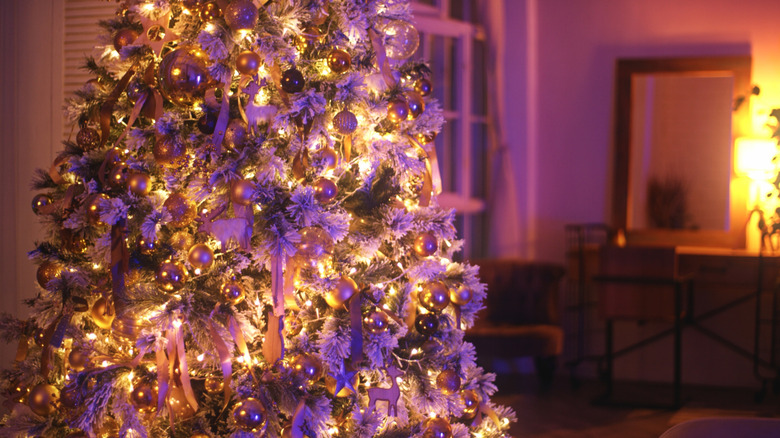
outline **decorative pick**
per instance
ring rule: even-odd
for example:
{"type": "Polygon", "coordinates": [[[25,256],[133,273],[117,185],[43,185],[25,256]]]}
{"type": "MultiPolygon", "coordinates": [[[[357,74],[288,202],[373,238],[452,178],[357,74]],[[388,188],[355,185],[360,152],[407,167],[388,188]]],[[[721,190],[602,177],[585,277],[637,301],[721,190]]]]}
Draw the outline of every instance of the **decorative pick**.
{"type": "Polygon", "coordinates": [[[334,394],[337,394],[345,387],[351,391],[356,394],[357,391],[352,382],[357,372],[353,370],[348,370],[343,359],[338,370],[334,372],[330,372],[329,375],[335,379],[335,385],[334,394]]]}
{"type": "Polygon", "coordinates": [[[179,35],[172,31],[169,26],[170,20],[170,12],[155,19],[147,16],[138,15],[143,27],[143,31],[134,42],[135,45],[145,45],[150,47],[159,58],[163,47],[166,43],[175,41],[179,39],[179,35]]]}

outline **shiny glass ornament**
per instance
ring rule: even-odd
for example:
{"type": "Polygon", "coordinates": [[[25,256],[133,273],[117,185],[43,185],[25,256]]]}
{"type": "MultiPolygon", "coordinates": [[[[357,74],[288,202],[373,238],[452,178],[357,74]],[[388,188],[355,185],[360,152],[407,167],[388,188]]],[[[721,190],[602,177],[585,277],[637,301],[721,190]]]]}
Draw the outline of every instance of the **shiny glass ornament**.
{"type": "Polygon", "coordinates": [[[160,136],[155,140],[152,151],[156,163],[161,166],[169,168],[180,168],[187,164],[188,160],[187,148],[185,143],[178,138],[173,136],[160,136]]]}
{"type": "Polygon", "coordinates": [[[251,0],[232,0],[227,6],[223,12],[223,17],[228,25],[233,31],[246,30],[251,30],[257,25],[259,16],[258,10],[251,0]]]}
{"type": "Polygon", "coordinates": [[[465,407],[464,410],[464,417],[468,419],[472,419],[476,416],[481,400],[480,396],[473,390],[467,389],[461,390],[461,398],[465,407]]]}
{"type": "Polygon", "coordinates": [[[438,329],[439,323],[438,319],[436,315],[432,313],[426,313],[424,314],[419,314],[415,319],[415,329],[421,334],[425,336],[429,336],[435,333],[438,329]]]}
{"type": "Polygon", "coordinates": [[[139,33],[135,30],[131,28],[125,28],[117,31],[113,38],[113,46],[117,52],[120,52],[123,47],[133,44],[138,37],[139,37],[139,33]]]}
{"type": "Polygon", "coordinates": [[[369,332],[376,334],[384,332],[388,329],[389,325],[389,317],[383,311],[375,310],[366,317],[365,322],[369,332]]]}
{"type": "Polygon", "coordinates": [[[75,371],[79,372],[84,370],[89,361],[89,356],[81,348],[75,348],[70,351],[68,355],[67,362],[70,368],[75,371]]]}
{"type": "Polygon", "coordinates": [[[435,139],[437,135],[434,131],[429,133],[418,133],[415,137],[418,142],[422,145],[426,145],[432,143],[435,139]]]}
{"type": "Polygon", "coordinates": [[[197,214],[195,205],[186,198],[183,194],[177,193],[173,193],[164,201],[163,205],[171,216],[172,220],[167,224],[176,228],[181,228],[187,226],[195,219],[197,214]]]}
{"type": "Polygon", "coordinates": [[[302,73],[299,70],[292,68],[285,71],[282,75],[281,82],[281,86],[284,91],[290,94],[293,94],[302,91],[305,85],[305,80],[302,73]]]}
{"type": "Polygon", "coordinates": [[[355,115],[351,112],[347,110],[342,110],[334,116],[333,121],[333,126],[340,134],[344,135],[348,135],[354,133],[358,126],[358,121],[355,115]]]}
{"type": "Polygon", "coordinates": [[[339,157],[337,152],[333,148],[326,146],[320,149],[319,158],[321,162],[324,166],[325,170],[333,170],[337,166],[339,157]]]}
{"type": "Polygon", "coordinates": [[[324,229],[317,227],[305,227],[299,231],[300,239],[296,246],[297,248],[296,257],[301,260],[311,265],[315,265],[320,261],[328,258],[332,255],[334,247],[334,242],[332,237],[324,229]]]}
{"type": "Polygon", "coordinates": [[[244,287],[239,283],[235,281],[228,281],[222,285],[220,289],[220,293],[223,299],[227,302],[233,305],[236,305],[242,302],[246,298],[246,293],[244,287]]]}
{"type": "Polygon", "coordinates": [[[388,119],[394,123],[398,123],[407,119],[410,113],[409,105],[405,99],[396,98],[388,102],[387,109],[387,115],[388,119]]]}
{"type": "Polygon", "coordinates": [[[144,196],[148,195],[151,191],[152,185],[150,176],[144,173],[138,172],[134,173],[131,173],[127,178],[126,184],[130,192],[137,196],[144,196]]]}
{"type": "Polygon", "coordinates": [[[333,49],[328,55],[326,61],[329,67],[334,73],[339,74],[343,73],[350,69],[351,65],[351,57],[348,52],[340,49],[333,49]]]}
{"type": "Polygon", "coordinates": [[[419,294],[418,298],[421,305],[431,312],[440,312],[446,308],[450,303],[449,296],[449,290],[443,282],[439,281],[433,281],[425,284],[422,291],[419,294]]]}
{"type": "Polygon", "coordinates": [[[214,1],[210,1],[201,6],[198,11],[199,12],[199,16],[202,21],[210,21],[222,17],[222,11],[218,4],[214,1]]]}
{"type": "Polygon", "coordinates": [[[43,214],[43,210],[46,210],[52,203],[52,198],[45,194],[38,194],[32,198],[32,208],[33,212],[37,215],[43,214]]]}
{"type": "Polygon", "coordinates": [[[414,241],[413,246],[414,251],[418,256],[422,257],[426,257],[431,256],[435,254],[438,248],[438,241],[435,235],[431,232],[423,232],[416,237],[414,241]]]}
{"type": "Polygon", "coordinates": [[[443,394],[448,395],[454,394],[460,390],[461,383],[461,379],[457,372],[453,370],[444,369],[437,377],[436,382],[437,387],[441,390],[443,394]]]}
{"type": "Polygon", "coordinates": [[[80,129],[77,134],[76,139],[76,144],[84,151],[88,151],[96,148],[100,143],[101,137],[99,133],[94,129],[85,126],[80,129]]]}
{"type": "Polygon", "coordinates": [[[188,279],[189,274],[183,264],[173,261],[168,260],[163,262],[158,269],[156,273],[155,280],[159,288],[167,292],[176,292],[184,287],[188,279]]]}
{"type": "Polygon", "coordinates": [[[251,205],[254,199],[256,186],[252,180],[242,179],[232,183],[230,191],[230,200],[235,204],[245,206],[251,205]]]}
{"type": "Polygon", "coordinates": [[[224,392],[224,380],[222,376],[212,375],[205,378],[204,387],[207,393],[213,395],[224,392]]]}
{"type": "Polygon", "coordinates": [[[426,78],[421,78],[416,81],[414,85],[414,89],[420,96],[425,97],[429,96],[432,92],[433,86],[432,82],[426,78]]]}
{"type": "Polygon", "coordinates": [[[128,179],[130,170],[128,166],[125,162],[120,162],[113,165],[109,174],[108,183],[111,188],[116,189],[120,189],[124,187],[128,179]]]}
{"type": "Polygon", "coordinates": [[[222,145],[230,149],[235,149],[240,146],[243,146],[247,138],[247,124],[240,118],[230,120],[226,129],[222,145]]]}
{"type": "Polygon", "coordinates": [[[133,345],[134,346],[144,326],[143,320],[139,319],[136,314],[126,311],[119,315],[115,318],[111,326],[112,332],[112,336],[116,342],[133,345]]]}
{"type": "Polygon", "coordinates": [[[402,20],[393,20],[383,27],[382,30],[385,35],[385,49],[388,58],[396,60],[403,60],[412,56],[418,48],[420,41],[418,30],[412,24],[402,20]]]}
{"type": "Polygon", "coordinates": [[[328,305],[334,308],[339,308],[343,306],[345,302],[351,298],[358,290],[358,287],[354,280],[347,276],[341,276],[334,287],[325,295],[325,299],[328,305]]]}
{"type": "Polygon", "coordinates": [[[457,288],[450,288],[450,301],[454,304],[459,306],[463,306],[467,304],[472,300],[473,296],[473,291],[464,285],[461,285],[457,288]]]}
{"type": "Polygon", "coordinates": [[[188,106],[196,102],[201,101],[208,88],[212,86],[213,82],[208,73],[207,61],[208,57],[205,52],[194,46],[184,46],[176,49],[164,56],[157,68],[157,79],[160,91],[165,98],[175,104],[188,106]]]}
{"type": "Polygon", "coordinates": [[[314,198],[322,204],[330,203],[335,199],[338,193],[337,187],[335,183],[329,179],[325,178],[319,178],[313,183],[314,193],[314,198]]]}
{"type": "Polygon", "coordinates": [[[101,203],[110,199],[108,196],[102,193],[97,194],[93,194],[88,196],[85,201],[86,207],[86,216],[90,223],[95,224],[101,224],[100,215],[100,207],[101,203]]]}
{"type": "Polygon", "coordinates": [[[113,321],[115,317],[115,313],[113,307],[106,298],[102,297],[97,299],[91,308],[91,314],[93,322],[101,329],[110,329],[113,321]]]}
{"type": "Polygon", "coordinates": [[[311,383],[320,379],[323,375],[323,370],[322,365],[319,359],[313,355],[305,353],[303,353],[293,357],[290,363],[292,369],[295,374],[305,379],[311,383]]]}
{"type": "Polygon", "coordinates": [[[425,425],[425,430],[423,434],[423,438],[452,438],[452,430],[451,426],[447,420],[443,418],[437,417],[427,419],[425,425]]]}
{"type": "Polygon", "coordinates": [[[196,412],[187,400],[186,395],[182,387],[176,384],[170,386],[168,394],[168,402],[170,410],[177,420],[186,420],[194,416],[196,412]]]}
{"type": "Polygon", "coordinates": [[[135,383],[129,397],[132,405],[134,406],[137,411],[143,413],[156,411],[157,405],[157,384],[147,380],[142,380],[135,383]]]}
{"type": "Polygon", "coordinates": [[[28,405],[35,414],[42,416],[47,416],[51,414],[56,410],[59,397],[59,390],[53,386],[45,383],[41,383],[33,387],[28,396],[28,405]]]}
{"type": "Polygon", "coordinates": [[[214,254],[212,250],[208,245],[200,243],[192,246],[188,252],[188,262],[195,268],[204,271],[210,269],[214,262],[214,254]]]}
{"type": "Polygon", "coordinates": [[[410,120],[415,119],[423,113],[425,109],[425,103],[421,95],[414,91],[409,91],[405,93],[405,97],[409,107],[410,112],[408,117],[410,120]]]}
{"type": "Polygon", "coordinates": [[[48,261],[44,261],[38,268],[36,274],[36,278],[39,285],[43,288],[45,288],[49,281],[53,280],[55,278],[59,278],[63,269],[62,266],[54,262],[48,261]]]}
{"type": "Polygon", "coordinates": [[[244,51],[239,54],[236,59],[236,69],[240,74],[252,76],[256,75],[258,71],[261,64],[261,57],[256,53],[252,51],[244,51]]]}
{"type": "Polygon", "coordinates": [[[303,327],[303,323],[298,317],[293,314],[287,314],[284,319],[284,327],[285,335],[291,337],[297,336],[302,331],[303,327]]]}
{"type": "Polygon", "coordinates": [[[237,428],[245,432],[250,432],[254,433],[258,432],[264,428],[267,420],[267,416],[266,409],[260,401],[254,398],[250,397],[236,404],[232,412],[232,416],[236,424],[237,428]]]}

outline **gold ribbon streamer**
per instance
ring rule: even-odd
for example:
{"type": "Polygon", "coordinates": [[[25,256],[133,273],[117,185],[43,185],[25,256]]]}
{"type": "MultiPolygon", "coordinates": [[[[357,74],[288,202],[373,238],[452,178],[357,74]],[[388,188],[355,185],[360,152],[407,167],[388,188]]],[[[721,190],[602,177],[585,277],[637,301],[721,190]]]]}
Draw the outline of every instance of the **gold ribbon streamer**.
{"type": "Polygon", "coordinates": [[[271,277],[272,301],[275,316],[279,317],[284,315],[285,285],[283,255],[276,255],[271,257],[270,263],[271,277]]]}
{"type": "Polygon", "coordinates": [[[292,169],[293,175],[298,182],[302,183],[305,178],[305,171],[309,166],[310,162],[308,152],[308,150],[305,146],[302,141],[301,149],[297,152],[293,160],[292,169]]]}
{"type": "Polygon", "coordinates": [[[230,82],[225,82],[223,86],[222,100],[220,110],[212,138],[212,146],[217,154],[221,153],[222,144],[229,120],[229,102],[230,82]]]}
{"type": "Polygon", "coordinates": [[[169,384],[168,363],[168,359],[164,349],[158,348],[156,351],[157,373],[158,393],[158,407],[157,412],[160,413],[166,402],[169,384]]]}
{"type": "Polygon", "coordinates": [[[377,61],[377,66],[381,72],[386,83],[391,88],[396,85],[396,81],[392,73],[386,53],[386,50],[382,41],[381,35],[372,27],[368,29],[369,37],[376,55],[377,61]]]}
{"type": "Polygon", "coordinates": [[[134,71],[131,67],[121,78],[108,98],[101,106],[99,114],[100,114],[101,139],[99,148],[102,148],[106,143],[110,134],[110,125],[114,107],[121,94],[126,88],[134,73],[134,71]]]}
{"type": "Polygon", "coordinates": [[[59,172],[59,166],[65,162],[69,157],[64,151],[58,155],[53,162],[48,171],[49,175],[56,184],[62,184],[66,182],[59,172]]]}
{"type": "Polygon", "coordinates": [[[351,154],[353,143],[352,134],[345,134],[343,140],[343,156],[346,163],[348,163],[351,159],[351,154]]]}
{"type": "MultiPolygon", "coordinates": [[[[248,75],[242,75],[237,88],[239,91],[243,91],[246,86],[252,81],[252,77],[248,75]]],[[[239,112],[244,122],[249,126],[249,121],[239,97],[238,100],[238,104],[239,112]]],[[[254,98],[251,95],[250,98],[254,98]]]]}
{"type": "Polygon", "coordinates": [[[227,345],[217,330],[214,322],[210,318],[208,326],[214,344],[220,359],[222,369],[224,386],[224,403],[223,408],[229,403],[231,392],[232,366],[232,357],[227,345]]]}
{"type": "Polygon", "coordinates": [[[305,418],[305,398],[301,398],[295,410],[291,420],[290,431],[290,438],[304,438],[303,429],[304,422],[305,418]]]}
{"type": "Polygon", "coordinates": [[[191,383],[185,349],[183,331],[180,325],[175,331],[177,352],[180,371],[180,378],[185,395],[188,402],[196,413],[198,409],[197,399],[192,388],[191,383]]]}
{"type": "Polygon", "coordinates": [[[245,340],[243,333],[238,323],[235,318],[231,315],[228,320],[228,328],[230,332],[234,339],[239,351],[244,358],[248,365],[251,359],[245,340]]]}

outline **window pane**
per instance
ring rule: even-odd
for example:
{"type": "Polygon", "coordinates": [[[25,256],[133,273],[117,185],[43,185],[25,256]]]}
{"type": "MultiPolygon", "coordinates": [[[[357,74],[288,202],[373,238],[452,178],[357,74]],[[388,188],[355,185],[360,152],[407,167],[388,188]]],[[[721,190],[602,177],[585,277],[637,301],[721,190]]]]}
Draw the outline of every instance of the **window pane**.
{"type": "Polygon", "coordinates": [[[486,68],[487,60],[487,49],[485,41],[473,40],[472,66],[472,114],[480,116],[487,116],[487,72],[486,68]]]}

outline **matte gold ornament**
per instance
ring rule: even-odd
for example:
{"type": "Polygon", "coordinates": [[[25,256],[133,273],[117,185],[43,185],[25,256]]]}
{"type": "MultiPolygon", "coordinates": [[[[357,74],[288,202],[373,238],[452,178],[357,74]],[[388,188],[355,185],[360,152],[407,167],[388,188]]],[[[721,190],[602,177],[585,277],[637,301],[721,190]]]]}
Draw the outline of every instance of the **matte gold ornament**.
{"type": "Polygon", "coordinates": [[[267,419],[266,409],[260,401],[254,398],[250,397],[240,402],[233,408],[232,415],[238,429],[247,432],[255,433],[261,431],[265,426],[267,419]]]}
{"type": "Polygon", "coordinates": [[[414,251],[418,256],[422,257],[426,257],[431,256],[435,254],[438,248],[438,241],[436,237],[433,233],[429,232],[423,232],[416,237],[414,241],[413,247],[414,251]]]}
{"type": "Polygon", "coordinates": [[[123,188],[126,184],[128,179],[130,170],[128,166],[125,162],[119,162],[112,166],[111,170],[109,174],[108,182],[109,186],[115,189],[119,189],[123,188]]]}
{"type": "Polygon", "coordinates": [[[223,144],[226,148],[235,149],[245,143],[247,138],[247,125],[241,118],[230,120],[224,134],[223,140],[223,144]]]}
{"type": "Polygon", "coordinates": [[[387,331],[389,324],[389,317],[383,312],[379,310],[375,310],[368,315],[365,320],[366,325],[368,328],[369,332],[376,334],[381,333],[387,331]]]}
{"type": "Polygon", "coordinates": [[[232,183],[230,193],[231,202],[238,205],[247,206],[251,204],[254,199],[256,186],[252,180],[242,179],[232,183]]]}
{"type": "Polygon", "coordinates": [[[113,45],[116,51],[120,52],[123,47],[133,44],[138,37],[139,37],[139,33],[135,30],[131,28],[125,28],[117,31],[113,38],[113,45]]]}
{"type": "Polygon", "coordinates": [[[457,372],[453,370],[446,369],[441,372],[437,377],[436,382],[437,387],[441,390],[443,394],[448,395],[456,393],[460,390],[461,384],[461,379],[457,372]]]}
{"type": "Polygon", "coordinates": [[[160,266],[156,274],[155,280],[159,288],[167,292],[174,292],[178,291],[184,287],[188,279],[188,273],[183,264],[169,260],[163,262],[160,266]]]}
{"type": "Polygon", "coordinates": [[[110,329],[115,316],[115,312],[113,307],[105,297],[101,297],[96,300],[91,309],[91,314],[93,322],[101,329],[110,329]]]}
{"type": "Polygon", "coordinates": [[[292,369],[295,374],[311,383],[312,383],[323,377],[323,371],[322,364],[318,358],[310,354],[303,353],[293,357],[290,364],[292,369]]]}
{"type": "Polygon", "coordinates": [[[298,93],[298,92],[302,91],[305,85],[305,80],[302,73],[298,70],[294,68],[292,68],[285,71],[282,75],[281,82],[281,86],[284,91],[290,94],[298,93]]]}
{"type": "Polygon", "coordinates": [[[339,280],[336,283],[335,287],[326,294],[325,299],[328,305],[334,308],[339,308],[343,306],[345,302],[351,298],[358,290],[356,282],[347,276],[341,276],[339,280]]]}
{"type": "Polygon", "coordinates": [[[126,183],[129,191],[137,196],[144,196],[148,195],[151,191],[152,185],[150,176],[144,173],[136,172],[129,175],[126,183]]]}
{"type": "Polygon", "coordinates": [[[342,110],[334,116],[333,120],[333,124],[335,128],[340,134],[344,135],[348,135],[354,133],[358,126],[358,121],[355,115],[351,112],[347,110],[342,110]]]}
{"type": "Polygon", "coordinates": [[[76,144],[84,151],[88,151],[94,149],[99,146],[101,138],[99,133],[94,129],[84,126],[78,132],[76,138],[76,144]]]}
{"type": "Polygon", "coordinates": [[[261,64],[261,57],[257,53],[248,50],[240,53],[236,59],[236,69],[240,74],[252,76],[256,75],[258,71],[261,64]]]}
{"type": "Polygon", "coordinates": [[[233,31],[248,30],[252,30],[258,24],[259,13],[257,8],[251,0],[233,0],[228,5],[223,12],[223,17],[228,25],[233,31]]]}
{"type": "Polygon", "coordinates": [[[67,361],[70,368],[77,372],[84,370],[89,361],[89,356],[82,349],[78,348],[73,348],[68,355],[67,361]]]}
{"type": "Polygon", "coordinates": [[[386,36],[385,41],[385,46],[387,57],[391,59],[398,60],[406,59],[412,56],[418,48],[420,40],[418,31],[412,24],[402,20],[393,20],[381,29],[386,36]]]}
{"type": "Polygon", "coordinates": [[[447,420],[443,418],[437,417],[427,419],[425,425],[425,430],[423,434],[423,438],[452,438],[452,430],[451,426],[447,420]]]}
{"type": "Polygon", "coordinates": [[[421,334],[425,336],[429,336],[435,333],[438,329],[439,324],[438,319],[436,315],[432,313],[427,313],[425,314],[419,314],[415,319],[415,329],[421,334]]]}
{"type": "Polygon", "coordinates": [[[206,378],[204,384],[205,389],[208,394],[215,395],[224,392],[224,377],[215,375],[211,375],[206,378]]]}
{"type": "Polygon", "coordinates": [[[319,153],[319,157],[326,170],[333,170],[337,166],[339,157],[337,152],[329,146],[326,146],[321,149],[319,153]]]}
{"type": "Polygon", "coordinates": [[[89,195],[85,201],[86,207],[86,216],[90,223],[95,224],[101,224],[100,215],[100,206],[102,202],[110,199],[108,196],[102,193],[89,195]]]}
{"type": "Polygon", "coordinates": [[[206,3],[199,8],[199,16],[202,21],[210,21],[222,17],[222,11],[216,1],[211,1],[206,3]]]}
{"type": "Polygon", "coordinates": [[[158,66],[157,73],[157,79],[160,91],[165,98],[178,105],[188,106],[202,100],[208,88],[212,86],[213,82],[208,73],[206,62],[208,58],[205,52],[194,46],[180,47],[165,55],[158,66]]]}
{"type": "Polygon", "coordinates": [[[223,299],[227,302],[233,305],[236,305],[242,302],[246,298],[246,293],[244,287],[239,283],[235,281],[228,281],[222,285],[220,289],[220,293],[223,299]]]}
{"type": "Polygon", "coordinates": [[[156,163],[161,166],[168,168],[180,168],[187,164],[188,160],[187,147],[179,138],[167,135],[158,137],[155,141],[152,152],[156,163]]]}
{"type": "Polygon", "coordinates": [[[425,78],[421,78],[416,81],[414,85],[414,89],[420,96],[425,97],[429,96],[432,92],[433,88],[433,84],[429,79],[425,78]]]}
{"type": "Polygon", "coordinates": [[[426,145],[432,143],[438,135],[434,132],[430,132],[432,133],[419,133],[415,135],[416,140],[422,145],[426,145]]]}
{"type": "Polygon", "coordinates": [[[407,119],[410,113],[409,105],[406,100],[398,98],[392,100],[388,103],[387,110],[387,116],[393,123],[398,123],[407,119]]]}
{"type": "Polygon", "coordinates": [[[187,400],[186,395],[182,387],[174,384],[170,386],[168,394],[168,404],[171,411],[177,420],[186,420],[194,416],[196,412],[187,400]]]}
{"type": "Polygon", "coordinates": [[[181,228],[190,224],[195,218],[197,214],[195,205],[191,202],[183,195],[179,193],[173,193],[164,201],[163,205],[168,211],[172,218],[172,219],[168,224],[176,228],[181,228]]]}
{"type": "Polygon", "coordinates": [[[188,261],[193,267],[202,271],[208,270],[212,267],[215,258],[212,250],[208,245],[200,243],[192,246],[188,253],[188,261]]]}
{"type": "Polygon", "coordinates": [[[326,178],[320,178],[317,179],[313,185],[314,191],[314,197],[318,202],[322,204],[326,204],[331,202],[335,199],[338,194],[338,190],[336,184],[332,181],[326,178]]]}
{"type": "Polygon", "coordinates": [[[433,281],[425,284],[422,291],[419,295],[419,301],[421,305],[431,312],[440,312],[445,309],[450,302],[449,297],[449,290],[443,282],[439,281],[433,281]]]}
{"type": "Polygon", "coordinates": [[[132,404],[140,413],[155,412],[157,408],[157,395],[158,391],[157,384],[151,382],[148,378],[135,383],[129,397],[132,404]]]}
{"type": "Polygon", "coordinates": [[[472,300],[473,296],[473,291],[464,285],[460,285],[457,289],[450,289],[450,301],[455,304],[459,306],[463,306],[467,304],[472,300]]]}
{"type": "Polygon", "coordinates": [[[415,91],[409,91],[405,93],[406,100],[408,104],[410,112],[408,117],[410,120],[415,119],[423,113],[425,109],[425,103],[421,95],[415,91]]]}
{"type": "Polygon", "coordinates": [[[52,204],[52,198],[45,194],[38,194],[33,197],[32,202],[32,209],[35,214],[38,215],[44,214],[44,210],[49,209],[52,204]]]}
{"type": "Polygon", "coordinates": [[[28,396],[28,405],[34,413],[40,416],[47,416],[53,413],[56,409],[59,398],[59,390],[53,386],[45,383],[41,383],[33,387],[28,396]]]}
{"type": "Polygon", "coordinates": [[[305,227],[299,231],[300,239],[297,245],[297,251],[295,256],[299,259],[313,266],[319,262],[328,258],[332,255],[334,247],[334,242],[332,237],[324,229],[317,227],[305,227]]]}
{"type": "Polygon", "coordinates": [[[335,73],[340,74],[345,72],[350,69],[351,65],[351,57],[348,52],[340,49],[334,49],[327,55],[327,63],[330,69],[335,73]]]}
{"type": "Polygon", "coordinates": [[[186,231],[178,231],[171,236],[169,243],[173,248],[181,251],[191,247],[194,243],[192,235],[186,231]]]}
{"type": "Polygon", "coordinates": [[[39,285],[43,288],[45,288],[49,281],[60,277],[63,267],[55,262],[48,261],[44,261],[38,268],[36,274],[36,278],[39,285]]]}
{"type": "Polygon", "coordinates": [[[465,407],[464,410],[464,417],[468,419],[473,419],[476,415],[479,409],[481,401],[480,397],[474,390],[466,389],[461,391],[461,398],[465,407]]]}

